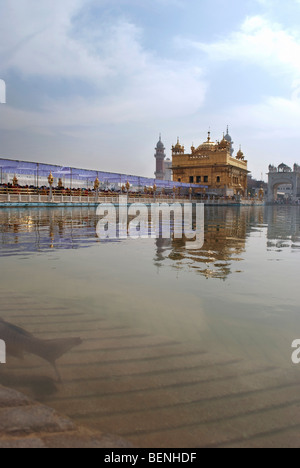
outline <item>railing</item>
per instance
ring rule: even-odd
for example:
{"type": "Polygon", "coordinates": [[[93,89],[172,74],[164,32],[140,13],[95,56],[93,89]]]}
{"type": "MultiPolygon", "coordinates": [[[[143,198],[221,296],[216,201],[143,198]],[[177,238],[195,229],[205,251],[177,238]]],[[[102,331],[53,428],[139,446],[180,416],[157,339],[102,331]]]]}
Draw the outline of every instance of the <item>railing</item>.
{"type": "MultiPolygon", "coordinates": [[[[127,195],[125,194],[118,194],[99,192],[97,196],[96,191],[67,190],[60,190],[52,189],[52,196],[50,193],[50,189],[35,189],[14,187],[16,188],[0,188],[0,203],[25,204],[39,203],[68,204],[82,204],[119,203],[119,195],[127,195]]],[[[145,204],[156,201],[161,203],[164,202],[170,203],[188,201],[188,198],[183,196],[181,197],[170,195],[169,197],[165,195],[161,194],[155,196],[148,194],[146,195],[129,193],[128,198],[130,203],[145,203],[145,204]]]]}
{"type": "MultiPolygon", "coordinates": [[[[98,196],[95,191],[70,190],[68,189],[64,190],[52,189],[52,197],[50,194],[50,189],[21,188],[17,187],[13,188],[0,188],[0,203],[17,204],[36,204],[40,203],[65,204],[91,204],[110,203],[117,204],[119,201],[119,196],[124,194],[98,192],[98,196]]],[[[182,203],[190,201],[190,196],[185,196],[158,194],[155,196],[152,194],[140,194],[128,193],[128,199],[129,203],[138,203],[149,204],[155,201],[159,203],[182,203]]],[[[193,202],[204,203],[207,205],[237,205],[237,200],[228,199],[213,197],[207,197],[203,199],[191,197],[193,202]]],[[[252,199],[242,199],[242,203],[247,205],[252,205],[258,202],[252,199]]]]}

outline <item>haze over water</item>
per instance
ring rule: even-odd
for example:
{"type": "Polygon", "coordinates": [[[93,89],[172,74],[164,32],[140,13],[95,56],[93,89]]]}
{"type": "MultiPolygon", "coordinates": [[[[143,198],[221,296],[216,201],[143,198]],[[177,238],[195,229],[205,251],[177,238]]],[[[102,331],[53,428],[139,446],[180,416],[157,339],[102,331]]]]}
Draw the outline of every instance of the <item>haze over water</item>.
{"type": "MultiPolygon", "coordinates": [[[[7,366],[0,369],[0,383],[19,389],[92,427],[117,433],[145,447],[158,429],[156,419],[149,430],[143,416],[135,429],[123,428],[120,422],[127,419],[121,412],[127,412],[136,392],[150,392],[154,385],[176,385],[167,379],[179,361],[166,361],[161,378],[158,370],[148,369],[148,375],[155,373],[155,381],[138,381],[133,378],[133,362],[142,359],[130,354],[136,349],[148,352],[158,346],[189,349],[176,380],[178,388],[185,386],[187,370],[191,379],[199,376],[192,350],[204,351],[211,360],[227,357],[228,361],[243,361],[234,377],[239,380],[250,363],[279,368],[287,375],[300,371],[291,361],[291,342],[300,337],[299,283],[300,237],[300,207],[213,207],[205,209],[205,244],[200,251],[187,251],[182,241],[151,239],[102,242],[96,236],[97,217],[94,209],[83,208],[53,209],[0,209],[1,301],[0,317],[42,338],[81,336],[84,345],[57,362],[65,384],[64,389],[55,383],[51,368],[34,357],[26,356],[24,362],[9,358],[7,366]],[[118,391],[118,414],[112,414],[107,395],[118,391]],[[84,365],[79,376],[75,363],[84,365]],[[108,362],[105,369],[101,367],[103,359],[108,362]],[[126,369],[126,386],[122,379],[126,369]],[[126,330],[126,346],[122,341],[126,330]],[[125,390],[122,401],[122,384],[125,390]]],[[[186,433],[183,446],[194,446],[194,436],[186,433]]],[[[156,357],[145,355],[146,363],[165,355],[158,347],[156,357]]],[[[157,411],[161,398],[157,396],[151,400],[157,411]]],[[[166,446],[172,440],[167,438],[160,443],[166,446]]],[[[248,377],[249,388],[255,382],[248,377]]],[[[255,383],[260,379],[256,374],[255,383]]]]}

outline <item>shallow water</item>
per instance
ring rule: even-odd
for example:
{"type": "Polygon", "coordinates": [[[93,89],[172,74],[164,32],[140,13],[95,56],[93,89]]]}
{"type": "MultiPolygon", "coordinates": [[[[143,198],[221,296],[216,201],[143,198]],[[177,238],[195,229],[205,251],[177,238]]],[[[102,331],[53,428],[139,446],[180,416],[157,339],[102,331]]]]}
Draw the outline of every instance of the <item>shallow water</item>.
{"type": "Polygon", "coordinates": [[[220,445],[244,439],[251,445],[265,434],[273,441],[272,430],[284,440],[287,431],[297,432],[298,423],[281,425],[285,418],[290,421],[289,413],[300,389],[300,370],[291,363],[291,342],[300,336],[299,286],[300,260],[300,207],[211,207],[205,209],[205,244],[200,251],[188,251],[181,240],[144,239],[103,242],[96,235],[97,216],[94,209],[80,208],[36,209],[0,209],[1,301],[1,317],[43,339],[80,336],[84,344],[57,361],[64,385],[57,384],[50,365],[29,354],[23,362],[11,357],[0,369],[0,382],[18,389],[77,419],[80,423],[104,431],[117,433],[141,446],[173,446],[194,447],[201,438],[203,445],[220,445]],[[206,399],[232,378],[231,386],[215,398],[223,411],[214,406],[210,409],[219,416],[209,420],[206,399]],[[232,399],[232,408],[240,406],[240,415],[230,414],[223,417],[224,397],[232,399]],[[271,391],[270,398],[280,402],[275,414],[264,407],[263,401],[271,391]],[[241,399],[245,391],[256,391],[250,402],[241,399]],[[241,385],[240,400],[235,402],[234,391],[241,385]],[[228,424],[234,420],[234,434],[230,435],[228,424]],[[255,429],[262,419],[267,428],[255,429]],[[266,377],[266,372],[273,372],[276,367],[276,376],[266,377]],[[289,379],[296,395],[290,396],[289,379]],[[214,379],[221,379],[222,385],[213,384],[214,379]],[[247,420],[259,413],[259,419],[247,420]]]}

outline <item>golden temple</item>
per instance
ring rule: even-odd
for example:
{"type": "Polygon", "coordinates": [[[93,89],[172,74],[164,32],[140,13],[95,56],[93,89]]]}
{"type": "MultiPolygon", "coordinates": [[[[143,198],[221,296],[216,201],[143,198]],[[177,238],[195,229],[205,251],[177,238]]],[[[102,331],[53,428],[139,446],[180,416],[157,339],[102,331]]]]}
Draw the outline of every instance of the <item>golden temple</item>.
{"type": "MultiPolygon", "coordinates": [[[[223,140],[215,142],[211,141],[211,134],[209,131],[207,141],[196,148],[192,145],[190,154],[185,153],[185,148],[180,143],[178,138],[176,145],[172,147],[172,160],[173,180],[177,182],[204,185],[208,187],[207,192],[213,192],[217,195],[233,196],[236,195],[245,196],[247,193],[247,187],[248,163],[241,149],[234,158],[233,143],[227,128],[227,135],[223,134],[223,140]]],[[[198,192],[204,191],[200,187],[198,192]]]]}

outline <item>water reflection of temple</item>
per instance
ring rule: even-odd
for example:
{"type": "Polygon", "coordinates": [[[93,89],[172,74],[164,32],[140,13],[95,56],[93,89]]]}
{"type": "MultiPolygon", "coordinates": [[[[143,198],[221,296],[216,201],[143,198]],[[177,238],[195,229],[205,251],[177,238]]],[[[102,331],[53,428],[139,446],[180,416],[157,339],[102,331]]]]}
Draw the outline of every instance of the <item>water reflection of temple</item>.
{"type": "Polygon", "coordinates": [[[254,226],[264,223],[264,207],[246,207],[241,209],[230,207],[212,207],[205,210],[205,241],[202,249],[190,251],[186,249],[184,240],[172,240],[172,248],[161,239],[156,240],[157,250],[156,262],[159,261],[161,266],[166,262],[171,262],[172,266],[179,269],[184,268],[190,268],[208,278],[213,278],[226,279],[232,272],[240,272],[239,262],[243,260],[243,255],[246,248],[246,240],[254,226]]]}
{"type": "MultiPolygon", "coordinates": [[[[185,250],[185,240],[163,239],[157,239],[153,263],[158,267],[166,266],[178,269],[189,269],[208,278],[226,279],[231,273],[242,271],[241,261],[244,257],[247,238],[253,230],[263,228],[266,232],[268,248],[277,250],[283,248],[300,249],[300,226],[299,221],[300,207],[292,206],[276,206],[272,207],[245,207],[241,208],[229,207],[206,207],[205,212],[205,242],[203,248],[199,250],[185,250]]],[[[0,211],[0,237],[1,255],[7,255],[41,251],[49,249],[74,249],[91,246],[97,240],[96,227],[99,220],[94,209],[84,208],[35,209],[20,210],[16,209],[4,209],[0,211]]]]}

